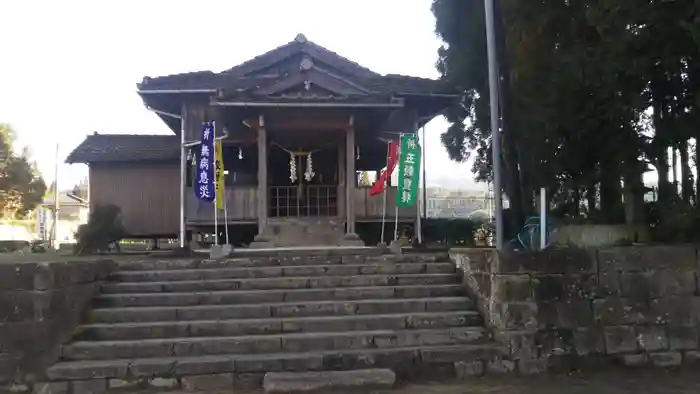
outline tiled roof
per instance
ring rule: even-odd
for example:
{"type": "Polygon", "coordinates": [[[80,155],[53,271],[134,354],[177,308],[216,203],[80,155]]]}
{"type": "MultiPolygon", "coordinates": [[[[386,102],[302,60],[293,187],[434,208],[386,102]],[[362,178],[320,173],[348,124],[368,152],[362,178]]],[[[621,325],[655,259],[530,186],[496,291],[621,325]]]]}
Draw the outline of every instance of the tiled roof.
{"type": "Polygon", "coordinates": [[[312,57],[348,75],[348,79],[357,84],[367,88],[374,93],[397,94],[451,94],[455,93],[454,89],[444,82],[430,79],[391,74],[383,76],[368,69],[340,55],[310,41],[300,35],[294,40],[234,67],[220,73],[215,73],[211,71],[203,71],[152,78],[145,78],[138,86],[141,91],[174,90],[213,90],[222,89],[228,92],[238,90],[253,90],[257,87],[273,84],[285,75],[273,76],[267,75],[257,76],[253,74],[299,54],[312,57]]]}
{"type": "Polygon", "coordinates": [[[362,81],[363,85],[370,89],[399,95],[404,94],[456,94],[456,90],[444,81],[394,74],[390,74],[385,76],[380,76],[372,78],[368,78],[362,81]]]}
{"type": "MultiPolygon", "coordinates": [[[[253,90],[260,87],[273,84],[283,78],[275,76],[234,77],[227,75],[208,72],[208,76],[204,77],[200,73],[171,75],[163,77],[153,78],[141,86],[141,90],[178,89],[182,90],[193,89],[222,89],[226,91],[245,90],[253,90]]],[[[389,75],[383,76],[379,75],[374,77],[356,78],[354,82],[375,92],[383,93],[404,94],[455,94],[455,90],[446,83],[437,80],[401,75],[389,75]]]]}
{"type": "Polygon", "coordinates": [[[185,90],[188,89],[216,89],[220,79],[218,74],[211,71],[198,71],[196,72],[167,75],[154,78],[149,77],[145,77],[139,87],[144,90],[152,90],[176,88],[185,90]]]}
{"type": "Polygon", "coordinates": [[[344,96],[338,96],[323,94],[314,95],[312,94],[302,94],[297,92],[293,93],[270,96],[251,94],[246,92],[230,93],[226,92],[219,100],[234,100],[240,102],[271,103],[298,103],[301,98],[306,103],[335,103],[340,105],[378,103],[381,104],[389,104],[392,98],[391,95],[379,94],[364,95],[344,96]]]}
{"type": "Polygon", "coordinates": [[[303,34],[299,34],[293,41],[278,47],[225,71],[225,74],[239,75],[240,76],[276,63],[294,54],[301,53],[323,60],[338,68],[354,75],[365,77],[368,76],[379,76],[379,74],[355,62],[319,45],[307,40],[303,34]]]}
{"type": "MultiPolygon", "coordinates": [[[[61,191],[59,194],[59,203],[61,206],[72,205],[84,206],[87,203],[85,201],[81,201],[77,196],[75,196],[69,192],[65,191],[61,191]]],[[[54,205],[55,201],[54,195],[50,195],[43,200],[41,204],[50,206],[54,205]]]]}
{"type": "Polygon", "coordinates": [[[140,135],[94,134],[89,136],[69,154],[66,160],[67,163],[123,162],[150,160],[168,160],[180,158],[180,137],[173,135],[140,135]]]}

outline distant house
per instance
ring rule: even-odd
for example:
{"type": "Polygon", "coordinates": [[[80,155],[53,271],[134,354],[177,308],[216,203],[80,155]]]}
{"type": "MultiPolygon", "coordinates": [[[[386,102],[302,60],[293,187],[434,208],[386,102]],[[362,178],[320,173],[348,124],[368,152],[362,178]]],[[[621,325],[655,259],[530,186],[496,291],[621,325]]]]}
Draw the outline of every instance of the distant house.
{"type": "MultiPolygon", "coordinates": [[[[80,225],[87,223],[89,211],[89,204],[87,200],[76,195],[71,192],[59,192],[59,204],[57,230],[57,244],[75,242],[74,235],[80,225]]],[[[51,239],[53,233],[55,200],[54,196],[50,196],[44,200],[37,210],[37,227],[36,231],[40,239],[46,240],[51,239]]]]}
{"type": "Polygon", "coordinates": [[[20,225],[5,223],[0,223],[0,241],[32,241],[34,237],[26,227],[20,225]]]}
{"type": "Polygon", "coordinates": [[[486,218],[490,217],[491,207],[491,199],[488,193],[482,191],[468,190],[453,190],[437,188],[428,188],[427,193],[427,216],[437,218],[486,218]]]}

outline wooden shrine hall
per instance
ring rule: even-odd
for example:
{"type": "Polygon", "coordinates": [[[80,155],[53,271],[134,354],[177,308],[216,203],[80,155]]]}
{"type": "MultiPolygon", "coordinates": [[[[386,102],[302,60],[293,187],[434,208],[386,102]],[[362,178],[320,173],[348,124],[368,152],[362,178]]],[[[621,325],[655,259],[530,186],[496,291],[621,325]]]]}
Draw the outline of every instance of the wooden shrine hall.
{"type": "Polygon", "coordinates": [[[69,156],[66,162],[89,164],[90,204],[113,204],[121,207],[123,223],[132,238],[177,237],[184,230],[188,239],[197,233],[211,233],[214,225],[214,204],[197,200],[193,190],[195,151],[188,143],[199,140],[203,121],[215,121],[219,135],[226,135],[222,142],[225,173],[226,224],[223,211],[218,213],[219,228],[226,226],[234,233],[251,232],[255,237],[253,244],[267,247],[351,245],[361,243],[355,231],[358,223],[381,222],[386,197],[385,222],[393,224],[397,214],[400,223],[413,223],[417,216],[417,206],[395,209],[396,187],[389,185],[384,195],[370,196],[368,187],[357,182],[361,171],[380,171],[386,166],[388,142],[397,139],[401,133],[412,133],[443,112],[458,97],[450,86],[440,81],[399,75],[380,75],[308,40],[301,33],[292,41],[223,72],[203,71],[157,77],[146,77],[136,86],[144,104],[170,127],[173,135],[89,135],[69,156]]]}

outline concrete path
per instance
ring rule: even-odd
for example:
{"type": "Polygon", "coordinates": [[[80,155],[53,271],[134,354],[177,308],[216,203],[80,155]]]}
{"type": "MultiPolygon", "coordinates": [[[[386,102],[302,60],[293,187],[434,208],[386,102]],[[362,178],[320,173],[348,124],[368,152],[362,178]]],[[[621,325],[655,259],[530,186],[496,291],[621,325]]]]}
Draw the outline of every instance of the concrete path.
{"type": "MultiPolygon", "coordinates": [[[[649,371],[627,371],[599,372],[588,374],[556,375],[544,375],[525,378],[503,377],[494,377],[478,378],[470,382],[456,383],[431,383],[403,385],[391,390],[372,391],[365,394],[692,394],[700,393],[700,373],[691,370],[679,372],[649,371]]],[[[262,390],[245,392],[251,394],[262,394],[262,390]]],[[[242,394],[236,390],[236,394],[242,394]]],[[[171,392],[166,394],[175,394],[171,392]]]]}
{"type": "Polygon", "coordinates": [[[408,386],[388,392],[376,392],[375,394],[549,394],[631,394],[635,393],[644,394],[683,394],[700,393],[700,375],[695,371],[674,372],[654,371],[615,371],[617,372],[564,375],[547,375],[525,378],[485,378],[459,384],[425,384],[408,386]]]}

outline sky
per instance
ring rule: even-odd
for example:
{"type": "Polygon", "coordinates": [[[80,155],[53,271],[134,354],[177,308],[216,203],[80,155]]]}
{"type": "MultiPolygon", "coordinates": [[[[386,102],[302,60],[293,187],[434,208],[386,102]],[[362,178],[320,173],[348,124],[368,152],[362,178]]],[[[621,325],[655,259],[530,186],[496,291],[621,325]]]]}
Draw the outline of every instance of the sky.
{"type": "MultiPolygon", "coordinates": [[[[356,0],[352,1],[306,0],[133,0],[111,1],[77,0],[23,0],[19,1],[0,1],[0,44],[3,60],[0,64],[0,122],[11,123],[19,135],[18,144],[29,147],[48,185],[53,181],[57,142],[60,162],[88,135],[96,131],[102,134],[166,134],[171,132],[156,115],[146,110],[136,91],[136,85],[145,75],[151,77],[202,70],[222,71],[292,40],[300,32],[310,40],[382,74],[392,73],[434,78],[439,76],[435,68],[440,41],[434,33],[434,19],[430,9],[431,0],[356,0]]],[[[439,140],[448,125],[442,117],[427,125],[425,151],[428,183],[446,187],[479,188],[472,179],[471,163],[451,163],[439,140]]],[[[87,175],[87,166],[62,164],[59,168],[59,186],[69,188],[87,175]]]]}

